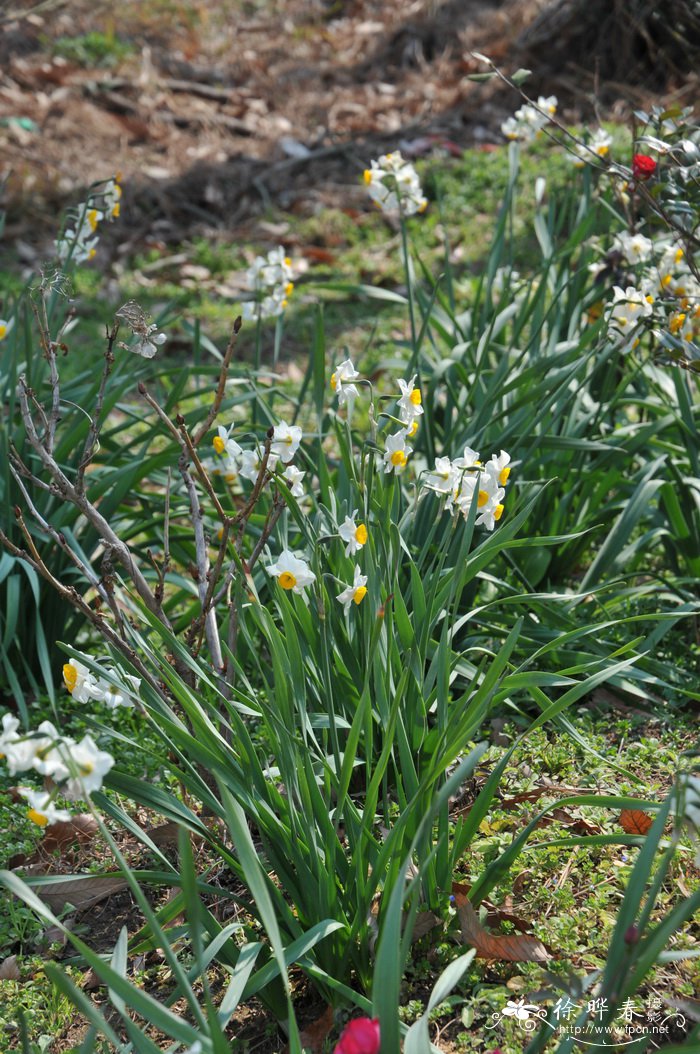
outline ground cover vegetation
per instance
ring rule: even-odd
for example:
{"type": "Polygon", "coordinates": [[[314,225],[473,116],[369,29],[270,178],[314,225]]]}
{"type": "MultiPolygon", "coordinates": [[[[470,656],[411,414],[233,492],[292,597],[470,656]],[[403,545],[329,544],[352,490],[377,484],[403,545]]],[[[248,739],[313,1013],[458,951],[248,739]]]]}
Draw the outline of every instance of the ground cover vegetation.
{"type": "Polygon", "coordinates": [[[392,231],[383,281],[363,281],[356,265],[298,284],[294,256],[278,245],[247,260],[246,291],[225,341],[175,304],[151,319],[136,289],[105,318],[107,337],[80,340],[81,290],[94,289],[100,237],[120,224],[120,179],[95,184],[56,234],[56,266],[2,303],[3,502],[1,583],[4,799],[15,830],[0,880],[8,895],[8,947],[62,946],[58,959],[42,954],[49,1013],[22,997],[20,956],[3,962],[12,1010],[4,1022],[16,1050],[221,1052],[244,1048],[251,1005],[268,1028],[267,1049],[426,1053],[429,1049],[568,1051],[600,1039],[643,1051],[657,1033],[668,1046],[697,1043],[697,829],[700,793],[694,776],[699,536],[696,380],[700,323],[696,233],[700,140],[690,112],[639,112],[633,139],[596,126],[574,135],[557,121],[556,98],[529,97],[503,126],[504,146],[480,171],[501,176],[500,203],[482,223],[490,242],[477,277],[464,268],[450,240],[451,212],[464,200],[459,169],[418,171],[396,150],[368,160],[363,182],[373,207],[354,243],[358,261],[392,231]],[[137,910],[100,942],[84,923],[86,906],[126,893],[137,910]],[[52,1047],[50,1020],[84,1022],[63,1048],[52,1047]],[[184,365],[167,349],[176,339],[194,345],[194,361],[184,365]],[[344,311],[352,311],[353,341],[339,342],[344,311]]]}

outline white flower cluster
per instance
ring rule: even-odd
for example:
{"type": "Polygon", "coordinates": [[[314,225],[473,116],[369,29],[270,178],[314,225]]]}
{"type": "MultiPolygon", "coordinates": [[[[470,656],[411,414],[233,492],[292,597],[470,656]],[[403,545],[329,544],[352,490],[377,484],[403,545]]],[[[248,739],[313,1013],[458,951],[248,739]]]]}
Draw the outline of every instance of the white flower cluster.
{"type": "Polygon", "coordinates": [[[123,675],[119,677],[113,668],[105,671],[113,680],[97,677],[83,664],[72,657],[63,667],[63,676],[65,687],[76,701],[82,703],[94,701],[105,704],[109,708],[114,710],[120,707],[130,708],[134,706],[134,698],[138,698],[141,680],[133,675],[123,675]],[[118,680],[128,683],[118,686],[118,680]]]}
{"type": "Polygon", "coordinates": [[[244,319],[256,321],[281,315],[288,303],[288,299],[294,288],[292,267],[290,258],[286,255],[283,246],[268,252],[266,257],[258,256],[246,273],[248,287],[254,298],[244,301],[242,305],[242,315],[244,319]]]}
{"type": "Polygon", "coordinates": [[[414,437],[419,427],[419,418],[424,412],[422,405],[422,394],[420,388],[415,386],[416,375],[414,374],[409,381],[399,380],[398,383],[401,394],[398,400],[399,414],[399,419],[405,427],[386,438],[383,458],[384,462],[384,472],[399,475],[405,468],[412,449],[407,443],[407,439],[414,437]]]}
{"type": "Polygon", "coordinates": [[[625,290],[615,285],[610,317],[610,325],[618,330],[626,338],[631,335],[640,322],[652,314],[653,296],[629,285],[625,290]]]}
{"type": "Polygon", "coordinates": [[[427,208],[427,200],[423,194],[418,175],[414,167],[403,159],[399,150],[380,156],[379,161],[372,160],[370,169],[364,170],[364,179],[371,199],[383,212],[398,211],[405,216],[421,213],[427,208]]]}
{"type": "MultiPolygon", "coordinates": [[[[32,769],[55,783],[64,785],[61,789],[62,796],[71,800],[81,799],[100,789],[104,778],[114,764],[113,756],[100,749],[89,734],[79,742],[60,734],[51,722],[45,721],[39,725],[36,733],[24,734],[19,732],[19,721],[10,714],[4,714],[2,721],[2,730],[0,734],[0,756],[5,758],[10,776],[32,769]]],[[[19,791],[30,803],[29,818],[40,827],[70,818],[70,814],[53,806],[51,794],[20,787],[19,791]]]]}
{"type": "Polygon", "coordinates": [[[605,159],[609,153],[612,142],[612,136],[602,128],[598,128],[591,133],[585,145],[577,145],[569,156],[575,167],[582,168],[587,164],[594,164],[598,158],[605,159]]]}
{"type": "Polygon", "coordinates": [[[514,115],[506,119],[501,125],[501,130],[506,139],[524,142],[531,141],[540,134],[542,130],[556,113],[558,102],[555,96],[544,97],[540,96],[537,100],[536,105],[526,104],[516,111],[514,115]]]}
{"type": "MultiPolygon", "coordinates": [[[[260,446],[244,450],[232,436],[233,426],[228,429],[219,426],[213,441],[215,457],[204,464],[212,474],[222,476],[232,485],[240,478],[256,483],[260,475],[264,453],[260,446]]],[[[303,434],[301,427],[280,422],[273,429],[266,469],[270,474],[278,473],[287,485],[293,498],[304,498],[302,483],[305,473],[291,463],[299,448],[303,434]]],[[[267,567],[268,573],[276,577],[283,588],[300,594],[315,579],[306,562],[286,548],[275,563],[267,567]]]]}
{"type": "MultiPolygon", "coordinates": [[[[259,476],[264,452],[260,446],[250,449],[243,449],[232,436],[233,426],[227,429],[219,425],[213,441],[215,457],[204,463],[214,476],[223,476],[228,483],[233,484],[241,477],[255,484],[259,476]]],[[[302,437],[302,427],[281,422],[274,426],[267,464],[267,470],[272,473],[277,471],[279,463],[285,466],[282,476],[288,485],[293,497],[302,497],[304,493],[300,482],[306,474],[290,464],[298,450],[302,437]]]]}
{"type": "Polygon", "coordinates": [[[504,510],[503,500],[506,486],[510,473],[510,455],[502,450],[498,456],[494,455],[484,464],[480,461],[478,452],[467,446],[462,456],[452,460],[447,456],[435,458],[435,469],[426,474],[423,481],[424,487],[445,497],[444,507],[455,515],[460,513],[467,519],[475,501],[478,509],[475,522],[492,531],[504,510]]]}
{"type": "Polygon", "coordinates": [[[668,235],[653,240],[640,233],[623,232],[615,237],[612,248],[620,254],[629,266],[637,268],[639,276],[635,285],[614,286],[608,324],[624,338],[624,350],[638,344],[638,326],[647,318],[659,323],[675,338],[694,343],[700,342],[700,284],[690,268],[683,249],[668,235]]]}
{"type": "Polygon", "coordinates": [[[99,238],[97,231],[99,224],[105,220],[110,221],[119,217],[122,189],[117,175],[75,209],[76,222],[74,227],[67,229],[55,243],[56,253],[61,262],[71,260],[76,263],[81,263],[94,258],[99,238]]]}

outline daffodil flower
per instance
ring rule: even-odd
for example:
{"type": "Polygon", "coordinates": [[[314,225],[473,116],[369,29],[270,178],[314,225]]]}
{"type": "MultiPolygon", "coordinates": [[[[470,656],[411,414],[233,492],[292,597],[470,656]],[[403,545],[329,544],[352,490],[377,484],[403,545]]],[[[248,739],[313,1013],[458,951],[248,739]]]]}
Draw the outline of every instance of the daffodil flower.
{"type": "Polygon", "coordinates": [[[306,561],[298,557],[289,550],[285,549],[280,555],[276,563],[267,567],[267,573],[277,578],[279,584],[283,589],[292,591],[298,594],[302,594],[305,588],[315,581],[316,576],[310,569],[306,561]]]}
{"type": "Polygon", "coordinates": [[[355,565],[353,583],[345,588],[336,598],[344,607],[345,614],[347,614],[352,604],[359,605],[366,595],[367,591],[366,585],[367,581],[367,576],[362,575],[359,566],[355,565]]]}
{"type": "Polygon", "coordinates": [[[348,515],[338,529],[338,533],[342,541],[346,543],[345,556],[352,556],[367,543],[368,535],[367,527],[364,523],[356,524],[355,519],[359,510],[354,510],[350,517],[348,515]]]}
{"type": "Polygon", "coordinates": [[[295,425],[291,426],[283,422],[274,427],[270,451],[285,464],[290,462],[298,450],[302,437],[302,431],[301,427],[295,425]]]}
{"type": "Polygon", "coordinates": [[[296,466],[289,464],[282,475],[289,486],[291,495],[296,498],[300,498],[304,496],[304,491],[301,482],[306,473],[299,470],[296,466]]]}
{"type": "Polygon", "coordinates": [[[497,482],[497,486],[505,487],[511,471],[510,467],[511,457],[507,452],[501,450],[498,456],[494,455],[487,461],[484,467],[485,472],[492,476],[497,482]]]}
{"type": "Polygon", "coordinates": [[[27,815],[32,822],[41,827],[57,823],[70,821],[71,815],[69,811],[54,806],[50,792],[37,791],[30,788],[19,787],[17,792],[26,799],[28,804],[27,815]]]}
{"type": "Polygon", "coordinates": [[[623,231],[614,238],[612,248],[622,254],[629,263],[635,264],[645,262],[651,258],[653,247],[653,242],[648,238],[640,233],[632,234],[623,231]]]}
{"type": "Polygon", "coordinates": [[[614,286],[614,295],[610,319],[610,324],[619,330],[622,335],[629,335],[641,321],[652,314],[653,296],[645,295],[642,291],[630,286],[624,290],[620,287],[614,286]]]}
{"type": "Polygon", "coordinates": [[[399,416],[400,420],[405,424],[410,426],[417,417],[421,416],[424,412],[422,405],[422,397],[420,389],[415,386],[416,374],[407,382],[402,379],[398,380],[401,396],[398,402],[400,411],[399,416]]]}
{"type": "Polygon", "coordinates": [[[50,769],[58,770],[58,766],[56,757],[46,760],[49,754],[62,739],[53,725],[46,720],[39,727],[40,735],[18,736],[12,739],[8,738],[4,740],[2,749],[8,768],[9,773],[12,777],[17,773],[34,768],[36,764],[47,770],[42,774],[51,775],[50,769]]]}
{"type": "Polygon", "coordinates": [[[67,781],[64,793],[66,797],[72,800],[85,797],[101,788],[104,776],[108,773],[114,764],[114,759],[112,755],[100,749],[90,735],[86,735],[79,743],[72,743],[67,744],[68,765],[71,772],[71,778],[67,781]]]}
{"type": "Polygon", "coordinates": [[[434,471],[428,472],[425,476],[423,481],[425,486],[434,491],[441,494],[452,494],[458,481],[460,473],[458,469],[454,466],[449,457],[435,457],[435,467],[434,471]]]}
{"type": "Polygon", "coordinates": [[[406,431],[402,430],[386,438],[385,449],[383,457],[384,461],[384,473],[394,472],[398,476],[405,468],[410,454],[412,450],[406,443],[406,431]]]}
{"type": "Polygon", "coordinates": [[[361,376],[350,359],[346,359],[337,366],[330,379],[330,387],[338,397],[338,406],[348,405],[351,412],[355,400],[359,394],[357,386],[352,382],[361,376]]]}

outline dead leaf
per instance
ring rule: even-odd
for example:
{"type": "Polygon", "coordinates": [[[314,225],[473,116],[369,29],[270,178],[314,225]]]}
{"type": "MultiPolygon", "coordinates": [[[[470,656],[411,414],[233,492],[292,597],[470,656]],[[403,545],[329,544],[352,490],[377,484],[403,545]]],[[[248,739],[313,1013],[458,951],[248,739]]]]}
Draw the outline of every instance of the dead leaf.
{"type": "Polygon", "coordinates": [[[427,910],[417,913],[415,920],[411,940],[412,943],[420,939],[435,928],[442,924],[442,919],[431,911],[427,910]]]}
{"type": "Polygon", "coordinates": [[[68,904],[73,905],[76,910],[82,910],[125,888],[127,884],[125,880],[119,876],[89,876],[79,876],[59,883],[46,883],[33,886],[33,890],[48,906],[54,912],[62,910],[68,904]]]}
{"type": "Polygon", "coordinates": [[[565,825],[571,829],[575,834],[584,835],[590,835],[600,833],[601,829],[599,825],[590,822],[579,816],[575,816],[564,809],[557,807],[551,811],[552,818],[565,825]]]}
{"type": "Polygon", "coordinates": [[[641,810],[623,809],[618,818],[618,822],[626,833],[631,834],[646,835],[653,824],[653,819],[649,813],[641,810]]]}
{"type": "Polygon", "coordinates": [[[468,899],[459,892],[455,896],[463,939],[475,948],[477,957],[512,962],[547,962],[551,957],[544,945],[534,936],[525,934],[505,935],[493,935],[483,927],[475,910],[468,899]]]}
{"type": "Polygon", "coordinates": [[[104,982],[100,978],[92,967],[85,975],[83,979],[82,988],[85,991],[92,991],[103,986],[104,982]]]}
{"type": "Polygon", "coordinates": [[[323,1054],[325,1041],[334,1024],[334,1019],[333,1008],[328,1006],[322,1015],[300,1032],[301,1047],[312,1054],[323,1054]]]}
{"type": "Polygon", "coordinates": [[[332,265],[335,261],[335,255],[328,250],[318,246],[311,245],[302,247],[301,251],[304,257],[312,263],[332,265]]]}
{"type": "Polygon", "coordinates": [[[0,980],[7,980],[20,981],[20,971],[17,962],[17,957],[15,954],[4,959],[0,964],[0,980]]]}
{"type": "Polygon", "coordinates": [[[57,849],[61,850],[74,843],[86,844],[92,841],[99,831],[98,822],[89,814],[78,814],[71,817],[70,821],[63,821],[52,824],[48,827],[40,844],[41,850],[46,853],[51,853],[57,849]]]}

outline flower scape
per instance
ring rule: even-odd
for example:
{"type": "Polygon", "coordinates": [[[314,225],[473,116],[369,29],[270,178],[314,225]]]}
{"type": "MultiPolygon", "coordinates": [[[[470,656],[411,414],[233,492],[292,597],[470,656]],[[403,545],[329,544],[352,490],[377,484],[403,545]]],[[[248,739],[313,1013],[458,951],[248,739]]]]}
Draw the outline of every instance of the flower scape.
{"type": "Polygon", "coordinates": [[[62,269],[0,304],[8,424],[6,502],[13,515],[0,521],[2,687],[0,793],[33,854],[0,873],[4,893],[70,945],[72,959],[46,963],[46,976],[84,1027],[76,1052],[218,1054],[247,1046],[251,1016],[277,1050],[369,1054],[431,1054],[451,1034],[449,1050],[518,1052],[524,1043],[565,1054],[576,1035],[622,1049],[633,1025],[656,1046],[657,998],[679,1035],[692,1037],[686,1017],[696,983],[700,777],[683,716],[696,684],[700,533],[698,459],[700,130],[689,110],[637,112],[632,133],[601,120],[571,132],[554,94],[522,98],[478,160],[507,187],[483,258],[450,243],[449,206],[466,201],[462,168],[441,187],[441,148],[409,140],[357,166],[355,219],[398,251],[380,280],[364,242],[361,280],[334,281],[314,273],[307,228],[264,222],[273,245],[237,248],[240,273],[220,294],[237,302],[226,340],[177,305],[126,288],[107,320],[102,354],[81,337],[80,299],[65,292],[95,282],[105,225],[122,222],[122,177],[99,181],[81,195],[52,247],[62,269]],[[117,885],[135,910],[105,944],[91,946],[91,918],[61,890],[117,885]]]}

